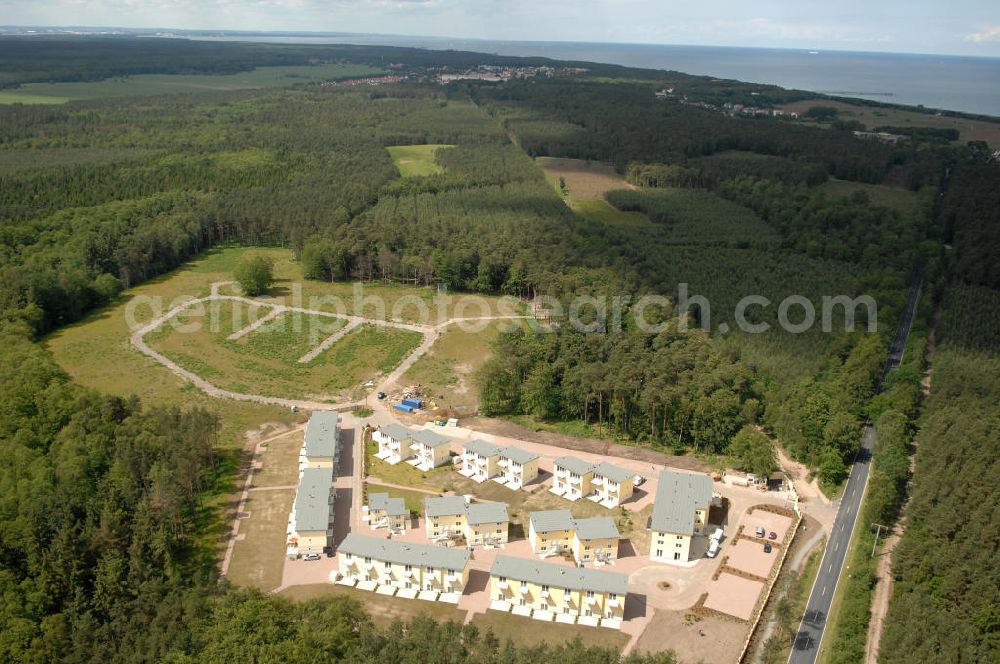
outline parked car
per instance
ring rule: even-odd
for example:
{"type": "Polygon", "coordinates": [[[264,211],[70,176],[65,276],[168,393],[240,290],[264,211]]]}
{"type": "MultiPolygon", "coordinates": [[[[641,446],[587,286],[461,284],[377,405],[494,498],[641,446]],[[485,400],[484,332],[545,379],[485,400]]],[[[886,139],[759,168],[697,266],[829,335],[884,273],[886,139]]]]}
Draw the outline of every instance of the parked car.
{"type": "Polygon", "coordinates": [[[764,552],[767,553],[771,553],[772,549],[772,545],[769,543],[765,543],[764,546],[764,552]]]}
{"type": "Polygon", "coordinates": [[[710,539],[709,546],[706,555],[708,558],[712,558],[716,557],[720,547],[720,542],[716,539],[710,539]]]}
{"type": "Polygon", "coordinates": [[[387,396],[387,394],[383,391],[378,391],[376,397],[380,400],[384,400],[387,396]]]}
{"type": "Polygon", "coordinates": [[[303,556],[303,560],[308,561],[315,561],[321,559],[321,555],[317,553],[310,553],[303,556]]]}
{"type": "Polygon", "coordinates": [[[769,541],[770,540],[776,540],[777,538],[777,533],[773,531],[771,531],[768,536],[769,541]]]}
{"type": "Polygon", "coordinates": [[[633,482],[633,486],[638,487],[640,486],[647,480],[641,475],[636,474],[634,478],[633,482]]]}
{"type": "Polygon", "coordinates": [[[758,538],[762,538],[765,537],[765,530],[763,527],[757,526],[759,527],[756,527],[755,533],[758,538]]]}
{"type": "Polygon", "coordinates": [[[719,527],[714,530],[710,536],[710,540],[719,541],[723,538],[724,533],[723,528],[719,527]]]}

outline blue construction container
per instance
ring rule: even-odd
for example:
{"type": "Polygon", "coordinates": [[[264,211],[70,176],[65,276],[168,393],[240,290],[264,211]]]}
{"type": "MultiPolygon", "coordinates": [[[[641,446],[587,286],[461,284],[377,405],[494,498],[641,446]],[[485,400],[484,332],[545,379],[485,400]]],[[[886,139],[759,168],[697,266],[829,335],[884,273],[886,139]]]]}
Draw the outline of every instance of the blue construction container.
{"type": "Polygon", "coordinates": [[[408,406],[414,409],[419,409],[423,407],[423,402],[417,399],[409,398],[402,400],[402,405],[408,406]]]}
{"type": "Polygon", "coordinates": [[[402,403],[394,406],[393,408],[398,411],[406,413],[411,413],[414,411],[414,407],[404,404],[406,403],[402,403]]]}

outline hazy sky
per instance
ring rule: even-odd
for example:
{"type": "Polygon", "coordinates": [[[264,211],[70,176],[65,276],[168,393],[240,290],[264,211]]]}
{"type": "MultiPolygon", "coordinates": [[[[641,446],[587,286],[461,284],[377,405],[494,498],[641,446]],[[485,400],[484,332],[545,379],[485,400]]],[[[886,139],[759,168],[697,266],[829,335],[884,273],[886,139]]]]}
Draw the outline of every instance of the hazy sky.
{"type": "Polygon", "coordinates": [[[1000,0],[480,0],[0,0],[0,23],[11,25],[58,25],[333,31],[514,40],[549,40],[786,47],[1000,56],[1000,0]]]}

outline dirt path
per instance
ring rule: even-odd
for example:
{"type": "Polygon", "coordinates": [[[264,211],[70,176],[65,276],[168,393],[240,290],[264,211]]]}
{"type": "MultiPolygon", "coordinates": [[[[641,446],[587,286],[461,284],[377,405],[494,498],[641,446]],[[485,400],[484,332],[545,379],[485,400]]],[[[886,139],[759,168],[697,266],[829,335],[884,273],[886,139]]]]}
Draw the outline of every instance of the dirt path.
{"type": "Polygon", "coordinates": [[[873,593],[866,647],[865,664],[877,664],[880,642],[884,627],[884,622],[891,598],[894,581],[891,572],[892,554],[901,537],[902,529],[895,530],[886,538],[877,565],[876,576],[877,580],[873,593]]]}

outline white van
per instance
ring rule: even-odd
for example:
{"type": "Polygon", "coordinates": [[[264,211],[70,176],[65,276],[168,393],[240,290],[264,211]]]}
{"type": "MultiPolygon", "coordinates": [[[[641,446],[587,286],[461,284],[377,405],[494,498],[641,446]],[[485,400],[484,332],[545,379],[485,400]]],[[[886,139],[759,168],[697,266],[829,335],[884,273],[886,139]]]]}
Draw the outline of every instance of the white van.
{"type": "Polygon", "coordinates": [[[718,539],[710,539],[708,549],[705,555],[709,558],[715,558],[720,548],[720,543],[718,539]]]}

